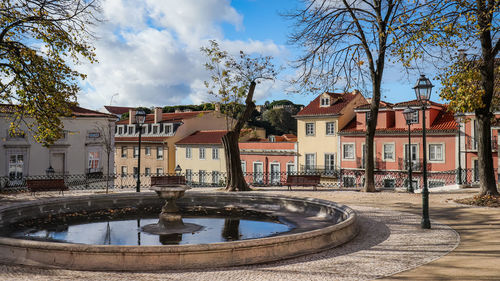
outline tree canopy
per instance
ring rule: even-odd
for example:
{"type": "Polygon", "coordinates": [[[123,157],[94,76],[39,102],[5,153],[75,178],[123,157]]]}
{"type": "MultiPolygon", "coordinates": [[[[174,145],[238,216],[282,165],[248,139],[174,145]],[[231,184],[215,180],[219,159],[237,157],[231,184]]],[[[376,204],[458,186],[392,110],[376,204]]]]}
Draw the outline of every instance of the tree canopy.
{"type": "Polygon", "coordinates": [[[90,43],[93,37],[89,27],[98,20],[99,7],[95,1],[79,0],[3,0],[0,5],[0,102],[20,105],[15,113],[14,119],[11,125],[11,130],[15,130],[21,122],[25,122],[28,127],[34,132],[35,139],[40,142],[51,143],[61,137],[63,125],[59,117],[71,115],[70,107],[76,104],[77,100],[76,95],[79,90],[79,82],[87,76],[74,70],[73,64],[77,64],[83,60],[96,62],[94,50],[90,43]],[[25,117],[32,117],[36,122],[27,122],[25,117]]]}

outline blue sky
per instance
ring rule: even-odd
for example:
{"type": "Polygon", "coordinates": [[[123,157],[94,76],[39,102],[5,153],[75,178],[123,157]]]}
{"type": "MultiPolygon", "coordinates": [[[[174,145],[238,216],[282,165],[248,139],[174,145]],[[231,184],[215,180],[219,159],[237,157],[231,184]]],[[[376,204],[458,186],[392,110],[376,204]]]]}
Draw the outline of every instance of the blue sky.
{"type": "MultiPolygon", "coordinates": [[[[210,39],[215,39],[220,42],[221,47],[233,53],[243,50],[248,53],[258,53],[275,57],[276,64],[288,67],[289,61],[293,60],[301,53],[294,46],[286,45],[291,23],[279,15],[300,5],[300,1],[290,0],[145,0],[103,0],[103,17],[107,20],[95,28],[99,39],[95,42],[98,64],[84,64],[79,66],[81,71],[89,75],[79,97],[80,104],[85,107],[97,109],[110,104],[118,106],[160,106],[180,104],[188,104],[214,101],[213,97],[209,96],[202,82],[208,79],[208,74],[203,67],[204,59],[199,50],[201,46],[207,46],[210,39]]],[[[418,77],[407,77],[398,66],[387,65],[384,75],[382,99],[392,103],[415,98],[411,87],[418,77]]],[[[298,103],[307,104],[315,97],[310,94],[286,94],[287,77],[293,75],[294,70],[288,68],[282,72],[279,80],[274,83],[259,84],[255,95],[258,105],[267,100],[288,99],[298,103]]],[[[437,90],[434,90],[432,99],[438,101],[437,90]]]]}

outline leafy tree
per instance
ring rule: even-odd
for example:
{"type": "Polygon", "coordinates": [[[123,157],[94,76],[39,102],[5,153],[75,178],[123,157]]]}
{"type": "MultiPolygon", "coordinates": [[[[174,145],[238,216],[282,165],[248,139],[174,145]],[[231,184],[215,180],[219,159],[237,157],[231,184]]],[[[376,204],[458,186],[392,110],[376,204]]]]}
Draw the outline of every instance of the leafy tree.
{"type": "Polygon", "coordinates": [[[63,125],[60,117],[71,115],[70,107],[76,104],[76,95],[79,90],[78,82],[86,76],[74,70],[71,63],[76,64],[83,60],[95,62],[95,55],[90,43],[92,35],[88,27],[98,20],[96,16],[99,8],[95,1],[77,0],[3,0],[0,5],[0,102],[20,105],[11,124],[11,130],[15,131],[21,122],[25,123],[34,134],[35,140],[46,143],[51,143],[63,136],[63,125]],[[36,122],[28,123],[24,117],[32,117],[36,122]]]}
{"type": "Polygon", "coordinates": [[[341,0],[337,1],[325,0],[303,0],[304,8],[286,16],[295,21],[295,30],[291,35],[291,43],[299,46],[304,49],[303,55],[297,60],[295,67],[301,69],[299,76],[295,81],[299,86],[301,90],[328,90],[340,82],[344,83],[346,90],[355,84],[362,84],[366,81],[371,81],[371,90],[370,119],[367,124],[366,135],[365,184],[362,190],[370,192],[375,191],[374,172],[374,139],[379,106],[381,95],[381,86],[387,57],[403,31],[398,26],[410,24],[399,20],[402,15],[414,15],[423,4],[418,1],[386,0],[341,0]]]}
{"type": "Polygon", "coordinates": [[[240,56],[236,58],[230,55],[225,51],[221,50],[217,42],[212,40],[209,47],[202,47],[201,50],[208,60],[204,67],[211,73],[211,81],[205,81],[206,86],[214,96],[218,98],[223,105],[234,104],[240,104],[243,99],[245,100],[245,109],[233,123],[233,118],[226,118],[229,132],[223,136],[222,141],[225,149],[226,167],[228,178],[226,189],[228,191],[243,191],[250,190],[244,178],[241,167],[241,163],[238,142],[241,130],[251,116],[255,108],[253,97],[256,85],[262,80],[274,80],[276,77],[274,66],[271,62],[272,57],[250,57],[240,50],[240,56]]]}
{"type": "Polygon", "coordinates": [[[500,6],[500,2],[495,0],[466,1],[462,0],[444,0],[435,2],[424,11],[418,19],[417,24],[403,27],[405,36],[399,40],[401,59],[406,63],[420,59],[435,50],[441,50],[445,53],[454,53],[460,49],[467,48],[476,55],[469,59],[460,58],[444,69],[440,76],[443,86],[441,97],[450,101],[450,108],[455,111],[462,112],[474,112],[478,127],[478,155],[480,187],[479,195],[499,195],[495,182],[496,175],[493,164],[491,146],[491,120],[493,116],[492,112],[497,104],[498,94],[498,69],[497,57],[500,50],[500,44],[498,14],[500,6]]]}
{"type": "Polygon", "coordinates": [[[278,108],[276,109],[270,109],[263,113],[263,120],[268,122],[273,128],[274,134],[278,134],[278,135],[286,133],[292,133],[296,134],[297,127],[297,123],[293,116],[299,111],[295,109],[291,111],[283,108],[278,108]]]}

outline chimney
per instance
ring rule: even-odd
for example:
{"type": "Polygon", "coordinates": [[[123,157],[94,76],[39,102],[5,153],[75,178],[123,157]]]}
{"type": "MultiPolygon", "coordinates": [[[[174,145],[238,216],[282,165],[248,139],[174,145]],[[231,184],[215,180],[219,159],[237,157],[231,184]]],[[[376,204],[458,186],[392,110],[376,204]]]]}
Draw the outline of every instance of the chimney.
{"type": "Polygon", "coordinates": [[[162,121],[162,114],[163,116],[162,108],[160,107],[155,107],[154,110],[154,123],[160,123],[158,122],[162,121]]]}
{"type": "Polygon", "coordinates": [[[136,110],[134,109],[129,109],[129,125],[135,124],[136,120],[135,121],[136,110]]]}

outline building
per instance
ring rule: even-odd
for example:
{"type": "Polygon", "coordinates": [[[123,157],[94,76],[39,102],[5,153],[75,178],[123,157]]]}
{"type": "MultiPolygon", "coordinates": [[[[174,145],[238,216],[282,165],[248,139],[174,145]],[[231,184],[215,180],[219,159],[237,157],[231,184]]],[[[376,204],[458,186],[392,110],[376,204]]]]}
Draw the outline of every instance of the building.
{"type": "MultiPolygon", "coordinates": [[[[380,183],[384,187],[407,186],[406,174],[410,164],[414,173],[413,182],[416,187],[423,185],[421,181],[423,167],[422,118],[421,104],[418,100],[393,104],[381,102],[377,122],[374,144],[374,151],[375,171],[391,171],[400,172],[405,181],[400,180],[397,176],[384,178],[380,183]],[[416,110],[413,117],[414,122],[411,126],[411,141],[410,150],[408,150],[408,127],[402,111],[409,107],[416,110]]],[[[429,187],[443,186],[456,181],[455,172],[458,167],[458,125],[454,119],[453,113],[449,111],[446,105],[429,101],[426,114],[427,169],[429,173],[429,187]]],[[[341,169],[364,170],[366,126],[369,115],[369,103],[355,108],[356,117],[339,132],[340,137],[341,169]]],[[[390,172],[384,174],[391,176],[390,172]]]]}
{"type": "MultiPolygon", "coordinates": [[[[154,114],[147,114],[142,130],[141,147],[141,169],[140,174],[148,175],[154,173],[158,174],[169,173],[174,173],[176,162],[175,143],[197,131],[209,129],[217,130],[226,128],[226,121],[225,116],[215,111],[184,112],[178,113],[162,113],[162,108],[154,108],[154,114]]],[[[137,174],[137,159],[139,152],[138,146],[139,132],[135,123],[135,110],[130,110],[128,119],[117,122],[116,128],[115,141],[116,145],[115,160],[116,172],[123,175],[131,173],[137,174]]]]}
{"type": "MultiPolygon", "coordinates": [[[[64,137],[51,145],[45,146],[34,141],[32,134],[25,125],[21,125],[20,134],[10,135],[9,130],[11,113],[16,107],[12,105],[0,105],[1,110],[0,117],[0,137],[1,141],[0,150],[0,176],[8,176],[11,181],[19,180],[27,176],[35,176],[46,175],[47,168],[52,167],[57,175],[83,175],[91,173],[100,174],[108,172],[108,166],[113,170],[114,162],[114,154],[110,149],[109,160],[107,156],[108,147],[113,148],[114,142],[114,128],[115,116],[91,110],[76,106],[72,107],[72,115],[61,119],[64,126],[64,137]]],[[[28,123],[33,121],[27,118],[28,123]]]]}
{"type": "Polygon", "coordinates": [[[266,139],[253,139],[246,141],[239,142],[240,156],[242,164],[242,169],[246,176],[247,182],[255,184],[279,184],[286,181],[286,175],[297,171],[298,156],[297,151],[297,137],[292,134],[286,134],[282,136],[270,136],[266,139]]]}
{"type": "Polygon", "coordinates": [[[354,108],[367,102],[358,90],[350,93],[332,93],[326,92],[320,95],[300,111],[295,117],[297,121],[298,153],[298,171],[333,171],[339,167],[340,161],[338,155],[339,147],[338,134],[338,130],[344,127],[355,117],[354,108]]]}
{"type": "Polygon", "coordinates": [[[186,179],[190,184],[220,186],[226,171],[226,164],[224,151],[222,143],[222,137],[228,132],[225,130],[213,130],[211,131],[198,131],[176,142],[176,163],[186,175],[186,179]]]}

